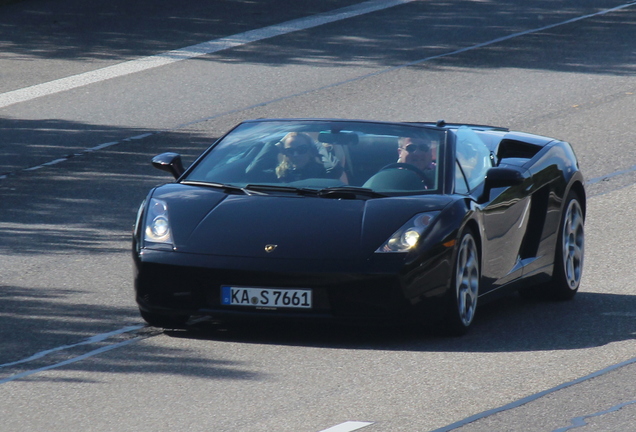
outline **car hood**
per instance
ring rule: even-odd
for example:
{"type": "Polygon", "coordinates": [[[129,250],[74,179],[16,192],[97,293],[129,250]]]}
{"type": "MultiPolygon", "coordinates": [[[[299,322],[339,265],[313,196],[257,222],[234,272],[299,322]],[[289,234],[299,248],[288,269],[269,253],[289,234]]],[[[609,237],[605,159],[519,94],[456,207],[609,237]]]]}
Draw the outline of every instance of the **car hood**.
{"type": "Polygon", "coordinates": [[[168,189],[158,189],[153,196],[167,202],[175,247],[178,252],[215,255],[283,259],[310,259],[333,260],[366,259],[394,233],[416,213],[441,209],[451,200],[447,197],[426,196],[410,197],[393,197],[370,199],[336,199],[289,195],[234,195],[207,188],[172,184],[168,189]]]}

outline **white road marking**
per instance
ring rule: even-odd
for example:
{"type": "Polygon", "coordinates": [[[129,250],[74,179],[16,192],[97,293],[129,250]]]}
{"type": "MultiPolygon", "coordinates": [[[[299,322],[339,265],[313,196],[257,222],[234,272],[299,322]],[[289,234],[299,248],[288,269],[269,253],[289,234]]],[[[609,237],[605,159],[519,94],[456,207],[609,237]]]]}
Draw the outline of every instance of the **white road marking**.
{"type": "Polygon", "coordinates": [[[41,372],[68,365],[102,353],[139,341],[146,337],[137,337],[135,338],[126,340],[122,342],[115,344],[102,347],[79,356],[69,359],[65,361],[50,365],[37,369],[31,370],[16,374],[4,379],[0,379],[0,384],[2,384],[13,381],[41,372]]]}
{"type": "Polygon", "coordinates": [[[81,342],[74,344],[61,346],[51,349],[39,352],[27,358],[9,363],[0,364],[0,368],[12,366],[29,362],[43,357],[49,354],[84,345],[94,344],[105,340],[113,336],[138,330],[144,327],[143,325],[137,325],[135,326],[130,326],[110,332],[99,334],[91,337],[81,342]]]}
{"type": "Polygon", "coordinates": [[[606,175],[590,179],[586,182],[589,184],[593,184],[609,180],[614,177],[625,174],[628,174],[633,172],[636,171],[636,165],[635,165],[630,168],[625,170],[623,170],[617,171],[613,173],[606,175]]]}
{"type": "MultiPolygon", "coordinates": [[[[328,13],[291,21],[279,25],[244,33],[186,48],[165,53],[161,55],[124,63],[115,66],[130,65],[134,72],[146,69],[139,69],[138,62],[149,61],[155,57],[168,57],[173,56],[173,61],[185,60],[185,52],[197,52],[201,55],[217,51],[210,51],[202,50],[201,46],[218,44],[222,40],[228,42],[233,39],[236,46],[267,38],[262,35],[258,38],[248,40],[245,35],[252,33],[257,34],[268,29],[273,32],[275,28],[279,32],[270,36],[287,34],[281,31],[289,32],[310,28],[327,23],[391,7],[410,2],[415,0],[382,0],[367,2],[341,9],[328,13]],[[317,19],[324,16],[325,22],[317,19]],[[243,41],[239,42],[242,37],[243,41]]],[[[636,5],[635,1],[612,8],[534,29],[516,33],[453,51],[421,59],[339,82],[266,101],[254,105],[236,109],[179,125],[169,130],[174,130],[210,120],[234,113],[281,101],[312,92],[335,87],[433,60],[459,54],[530,34],[606,14],[636,5]]],[[[17,102],[17,98],[13,103],[10,95],[24,92],[23,98],[27,96],[29,89],[43,88],[62,80],[58,80],[6,93],[0,95],[0,108],[17,102]]],[[[112,142],[106,143],[75,153],[73,157],[125,142],[142,138],[164,132],[159,131],[112,142]]],[[[66,161],[69,157],[54,160],[37,166],[31,167],[0,175],[0,181],[17,172],[34,170],[66,161]]],[[[51,94],[92,83],[81,81],[81,77],[86,74],[81,74],[73,77],[64,78],[71,87],[47,93],[51,94]],[[73,84],[74,77],[79,77],[82,84],[73,84]]],[[[613,175],[621,175],[623,171],[592,180],[600,181],[613,175]]],[[[36,89],[35,96],[18,101],[30,100],[43,95],[36,89]]],[[[218,51],[232,47],[228,45],[224,48],[217,48],[218,51]]],[[[106,79],[114,77],[109,75],[106,79]]]]}
{"type": "Polygon", "coordinates": [[[448,432],[489,416],[513,409],[517,408],[530,402],[534,401],[561,390],[606,374],[617,369],[636,363],[636,357],[620,363],[612,365],[583,377],[559,385],[554,387],[529,396],[510,403],[506,405],[479,413],[459,421],[430,432],[448,432]]]}
{"type": "Polygon", "coordinates": [[[92,152],[115,145],[119,144],[123,142],[128,142],[136,140],[140,140],[158,133],[161,133],[161,131],[154,133],[149,133],[143,134],[136,136],[123,139],[120,141],[116,141],[104,143],[98,145],[90,148],[84,149],[78,152],[65,157],[56,159],[39,165],[26,168],[10,173],[0,175],[0,180],[7,178],[8,176],[17,172],[24,171],[24,172],[33,171],[43,168],[47,166],[52,166],[66,161],[72,158],[80,156],[84,154],[92,152]]]}
{"type": "Polygon", "coordinates": [[[636,399],[631,401],[625,402],[611,407],[608,409],[590,414],[573,418],[570,425],[562,428],[555,429],[553,432],[565,432],[571,429],[579,428],[580,427],[584,427],[588,425],[587,420],[596,417],[598,417],[618,411],[627,406],[636,404],[636,399]]]}
{"type": "Polygon", "coordinates": [[[371,422],[349,421],[332,427],[319,432],[348,432],[360,429],[369,425],[374,424],[371,422]]]}
{"type": "Polygon", "coordinates": [[[442,54],[413,62],[408,65],[413,65],[439,58],[450,56],[470,51],[502,42],[515,38],[540,32],[595,17],[605,15],[609,13],[621,10],[636,5],[636,2],[631,2],[612,8],[603,10],[590,14],[577,17],[571,19],[537,28],[524,31],[512,34],[474,45],[456,50],[452,52],[442,54]]]}
{"type": "Polygon", "coordinates": [[[131,74],[210,54],[297,31],[309,29],[322,25],[393,7],[411,2],[416,0],[372,0],[351,6],[312,16],[288,21],[281,24],[265,27],[167,52],[130,61],[56,80],[0,94],[0,108],[41,97],[54,94],[106,80],[131,74]]]}

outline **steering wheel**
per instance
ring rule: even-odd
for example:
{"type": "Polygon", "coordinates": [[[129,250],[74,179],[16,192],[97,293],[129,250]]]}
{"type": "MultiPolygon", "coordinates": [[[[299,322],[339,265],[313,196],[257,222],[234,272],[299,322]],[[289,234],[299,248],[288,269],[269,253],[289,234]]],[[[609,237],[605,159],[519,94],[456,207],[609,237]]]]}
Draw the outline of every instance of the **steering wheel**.
{"type": "Polygon", "coordinates": [[[411,171],[417,174],[421,178],[424,183],[428,183],[428,179],[423,171],[411,164],[398,162],[396,163],[392,163],[381,168],[380,171],[391,169],[406,169],[411,171]]]}

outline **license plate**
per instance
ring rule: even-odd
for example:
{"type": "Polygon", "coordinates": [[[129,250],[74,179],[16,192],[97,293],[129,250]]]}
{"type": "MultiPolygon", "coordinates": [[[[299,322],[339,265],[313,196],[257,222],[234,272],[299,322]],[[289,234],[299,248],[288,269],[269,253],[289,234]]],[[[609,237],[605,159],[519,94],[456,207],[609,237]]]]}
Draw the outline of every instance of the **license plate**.
{"type": "Polygon", "coordinates": [[[290,289],[268,288],[222,286],[221,293],[221,305],[246,306],[268,308],[287,308],[310,309],[312,306],[312,293],[310,289],[290,289]]]}

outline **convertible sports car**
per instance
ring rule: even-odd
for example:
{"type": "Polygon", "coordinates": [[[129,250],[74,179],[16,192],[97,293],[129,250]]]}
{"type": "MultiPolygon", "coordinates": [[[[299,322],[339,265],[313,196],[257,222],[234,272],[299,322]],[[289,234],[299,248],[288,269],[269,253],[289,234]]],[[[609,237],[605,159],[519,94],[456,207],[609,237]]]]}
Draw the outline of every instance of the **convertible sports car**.
{"type": "Polygon", "coordinates": [[[577,293],[583,268],[586,198],[583,178],[571,146],[564,141],[487,126],[434,123],[394,123],[348,120],[302,119],[269,119],[243,122],[219,139],[185,171],[178,153],[165,153],[154,158],[153,165],[174,175],[176,181],[152,189],[139,209],[133,239],[136,299],[142,316],[150,325],[175,328],[186,323],[191,316],[209,315],[219,319],[272,318],[364,320],[381,323],[398,318],[420,323],[441,320],[452,334],[464,334],[473,322],[479,302],[513,289],[525,295],[569,299],[577,293]]]}

